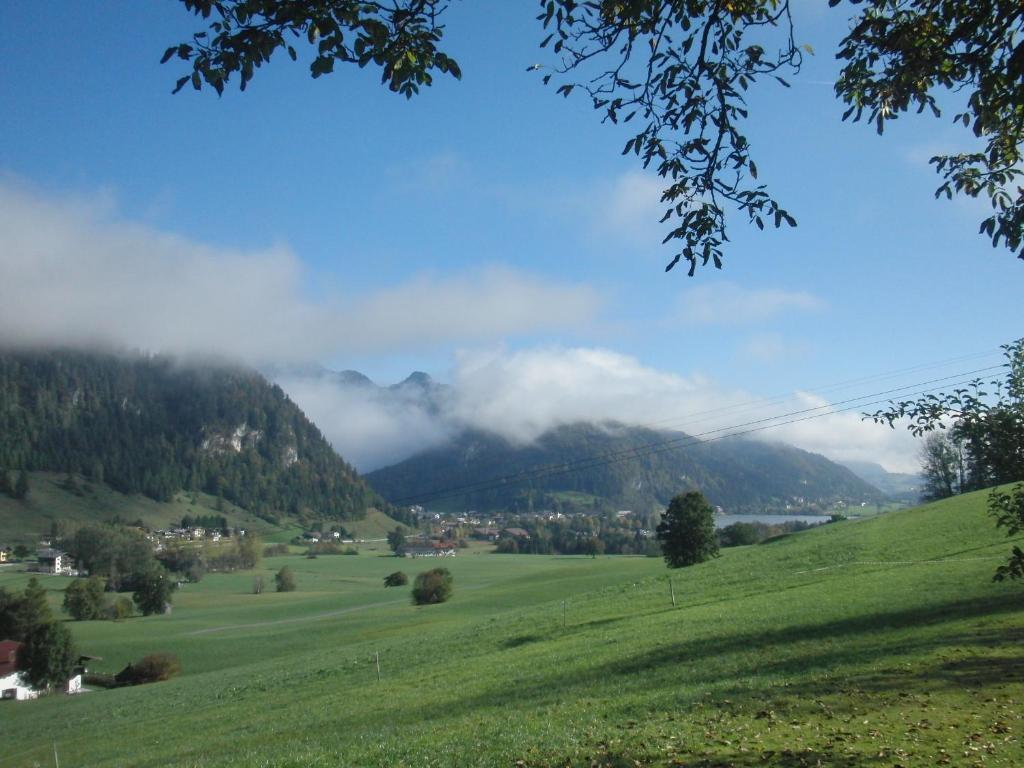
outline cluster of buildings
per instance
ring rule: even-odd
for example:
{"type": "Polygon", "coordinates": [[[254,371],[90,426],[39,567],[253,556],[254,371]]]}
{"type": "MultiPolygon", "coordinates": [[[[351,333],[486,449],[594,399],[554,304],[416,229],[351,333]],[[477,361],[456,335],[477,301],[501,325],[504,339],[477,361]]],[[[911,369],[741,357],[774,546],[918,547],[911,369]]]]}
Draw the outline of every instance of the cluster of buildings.
{"type": "MultiPolygon", "coordinates": [[[[231,538],[230,534],[225,534],[222,529],[213,528],[209,529],[198,526],[185,527],[166,529],[158,529],[151,532],[145,532],[146,538],[155,544],[158,552],[168,542],[188,542],[203,541],[218,542],[231,538]]],[[[245,529],[236,529],[235,533],[240,536],[245,536],[245,529]]]]}

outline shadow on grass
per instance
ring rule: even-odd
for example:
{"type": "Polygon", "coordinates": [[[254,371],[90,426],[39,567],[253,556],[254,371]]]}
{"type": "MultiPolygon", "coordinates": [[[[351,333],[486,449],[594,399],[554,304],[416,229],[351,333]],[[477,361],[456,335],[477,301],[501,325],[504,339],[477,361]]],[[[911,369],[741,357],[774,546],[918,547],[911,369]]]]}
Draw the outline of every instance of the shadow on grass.
{"type": "MultiPolygon", "coordinates": [[[[836,679],[807,679],[816,672],[838,674],[854,680],[856,688],[868,690],[899,690],[898,686],[961,686],[1004,682],[1020,677],[1024,659],[1020,656],[935,662],[923,658],[911,676],[899,670],[866,677],[848,669],[860,665],[876,666],[892,656],[894,662],[911,655],[929,655],[949,648],[953,653],[972,648],[989,648],[1020,643],[1021,630],[1001,627],[964,633],[962,626],[948,632],[930,631],[948,622],[1024,611],[1024,594],[1006,593],[995,596],[948,602],[897,611],[878,611],[839,620],[793,624],[778,630],[737,632],[677,641],[621,659],[583,669],[573,665],[571,670],[552,668],[524,680],[507,681],[473,696],[452,699],[442,708],[446,716],[511,705],[541,706],[593,694],[595,687],[613,689],[618,685],[635,686],[639,680],[650,681],[651,688],[668,690],[682,682],[691,689],[718,685],[724,696],[733,691],[740,698],[758,695],[749,685],[721,688],[726,680],[793,679],[785,688],[785,696],[821,696],[836,692],[836,679]],[[921,667],[936,667],[924,682],[921,667]]],[[[507,649],[544,639],[534,634],[506,640],[507,649]]]]}

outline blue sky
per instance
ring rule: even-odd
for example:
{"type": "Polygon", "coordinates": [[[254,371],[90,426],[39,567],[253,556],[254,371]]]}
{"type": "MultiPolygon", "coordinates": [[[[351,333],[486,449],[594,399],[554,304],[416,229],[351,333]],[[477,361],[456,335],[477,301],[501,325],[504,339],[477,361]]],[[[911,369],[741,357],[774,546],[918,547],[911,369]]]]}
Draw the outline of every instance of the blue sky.
{"type": "MultiPolygon", "coordinates": [[[[985,203],[932,200],[937,180],[926,161],[935,152],[962,147],[968,136],[950,125],[952,102],[943,118],[901,117],[880,139],[870,126],[844,124],[830,85],[838,69],[831,54],[846,24],[841,13],[807,1],[797,4],[797,38],[816,49],[789,90],[766,82],[752,96],[749,132],[761,178],[799,222],[797,229],[761,233],[735,218],[724,270],[662,271],[672,252],[660,243],[658,179],[619,154],[627,132],[601,123],[583,98],[564,100],[526,67],[548,61],[532,2],[455,2],[448,13],[448,50],[463,66],[463,81],[444,79],[410,102],[381,88],[375,71],[343,68],[319,81],[281,55],[245,91],[169,93],[181,69],[157,63],[164,49],[201,27],[178,2],[6,3],[0,11],[0,236],[0,332],[15,340],[119,343],[143,348],[230,353],[256,363],[311,358],[335,368],[355,368],[386,384],[416,369],[456,382],[487,359],[512,378],[527,370],[542,380],[551,360],[596,360],[580,350],[607,351],[597,369],[641,383],[621,393],[626,400],[671,390],[648,385],[662,376],[695,393],[685,411],[799,390],[813,395],[830,384],[978,353],[978,367],[997,361],[997,345],[1021,335],[1020,297],[1024,264],[976,235],[985,203]]],[[[872,443],[850,419],[815,436],[779,434],[834,455],[874,456],[902,469],[913,463],[909,442],[872,443]]],[[[544,382],[546,388],[601,387],[588,371],[544,382]]],[[[907,383],[972,368],[974,359],[898,380],[907,383]]],[[[592,406],[619,418],[617,402],[599,399],[592,406]]],[[[653,398],[645,419],[655,421],[659,410],[653,398]]],[[[866,383],[853,394],[885,388],[866,383]]],[[[527,402],[545,397],[530,389],[527,402]]]]}

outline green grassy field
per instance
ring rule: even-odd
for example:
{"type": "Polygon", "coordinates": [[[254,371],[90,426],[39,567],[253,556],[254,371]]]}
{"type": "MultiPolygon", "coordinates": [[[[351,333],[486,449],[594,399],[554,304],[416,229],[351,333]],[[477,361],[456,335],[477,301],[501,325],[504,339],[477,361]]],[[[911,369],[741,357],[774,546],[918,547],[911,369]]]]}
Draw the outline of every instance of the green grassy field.
{"type": "Polygon", "coordinates": [[[57,473],[33,472],[30,476],[30,493],[25,500],[16,500],[0,494],[0,545],[23,543],[32,547],[40,536],[48,533],[52,522],[58,520],[73,523],[101,522],[116,518],[128,522],[140,519],[152,529],[179,525],[183,516],[212,515],[224,514],[230,525],[249,528],[263,535],[273,533],[277,528],[228,502],[223,502],[223,511],[216,511],[217,498],[206,494],[178,493],[171,502],[161,503],[140,495],[125,495],[114,491],[104,484],[90,482],[80,476],[76,477],[78,492],[72,492],[63,486],[67,475],[57,473]]]}
{"type": "MultiPolygon", "coordinates": [[[[253,573],[211,576],[177,594],[173,615],[109,623],[72,623],[81,650],[104,657],[99,667],[110,671],[147,652],[166,650],[181,656],[183,676],[161,684],[2,705],[0,766],[52,765],[55,741],[62,766],[794,766],[1016,766],[1024,764],[1024,591],[1019,584],[993,584],[990,576],[1010,547],[984,514],[983,493],[903,512],[830,525],[757,546],[727,550],[714,562],[669,573],[659,560],[629,557],[584,558],[464,554],[445,562],[455,575],[455,595],[448,604],[418,608],[410,606],[407,589],[383,589],[382,576],[399,567],[411,575],[434,564],[376,556],[280,557],[263,562],[264,581],[285,562],[298,574],[299,592],[251,595],[253,573]],[[381,681],[377,680],[374,653],[380,653],[381,681]],[[679,604],[670,604],[669,575],[679,604]]],[[[0,571],[0,586],[20,587],[26,575],[0,571]]],[[[56,603],[64,582],[54,577],[46,582],[56,603]]]]}

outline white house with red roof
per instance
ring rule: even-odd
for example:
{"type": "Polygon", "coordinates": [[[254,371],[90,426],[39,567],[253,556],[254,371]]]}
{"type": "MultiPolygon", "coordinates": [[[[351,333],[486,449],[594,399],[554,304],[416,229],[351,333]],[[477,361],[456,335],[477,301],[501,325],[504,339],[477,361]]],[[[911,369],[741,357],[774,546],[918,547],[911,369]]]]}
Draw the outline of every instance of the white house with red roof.
{"type": "Polygon", "coordinates": [[[7,700],[26,700],[35,698],[40,694],[28,685],[16,668],[16,660],[17,652],[21,645],[20,641],[4,640],[0,642],[0,698],[7,700]]]}
{"type": "MultiPolygon", "coordinates": [[[[17,653],[22,643],[11,640],[1,640],[0,645],[0,699],[7,700],[27,700],[36,698],[43,692],[32,688],[17,669],[17,653]]],[[[78,666],[74,671],[72,675],[59,690],[67,694],[74,694],[82,692],[82,682],[84,667],[78,666]]],[[[79,661],[80,665],[84,659],[90,657],[83,657],[79,661]]]]}

